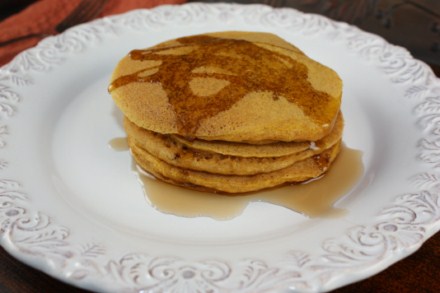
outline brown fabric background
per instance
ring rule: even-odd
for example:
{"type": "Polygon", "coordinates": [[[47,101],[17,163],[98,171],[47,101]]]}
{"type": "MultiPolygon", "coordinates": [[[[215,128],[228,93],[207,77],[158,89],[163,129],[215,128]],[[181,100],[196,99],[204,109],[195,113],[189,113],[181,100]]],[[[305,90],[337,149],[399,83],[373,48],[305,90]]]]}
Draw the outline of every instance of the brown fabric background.
{"type": "MultiPolygon", "coordinates": [[[[19,37],[31,34],[42,34],[52,35],[56,34],[55,26],[67,16],[78,4],[81,0],[41,0],[31,4],[22,11],[3,20],[0,24],[0,43],[11,39],[12,38],[19,37]]],[[[150,8],[162,4],[177,4],[184,3],[186,0],[108,0],[101,13],[98,17],[122,13],[133,9],[142,8],[150,8]]],[[[23,50],[36,45],[43,37],[34,37],[16,42],[6,46],[0,46],[0,66],[10,61],[15,55],[23,50]]]]}

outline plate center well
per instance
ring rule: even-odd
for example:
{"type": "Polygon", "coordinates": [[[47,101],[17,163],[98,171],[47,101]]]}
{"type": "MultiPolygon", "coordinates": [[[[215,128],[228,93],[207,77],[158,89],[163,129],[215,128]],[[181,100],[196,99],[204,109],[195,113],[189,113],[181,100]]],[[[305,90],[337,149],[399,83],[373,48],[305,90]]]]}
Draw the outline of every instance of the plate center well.
{"type": "Polygon", "coordinates": [[[218,220],[211,217],[182,217],[156,210],[146,199],[143,187],[138,177],[132,170],[132,160],[129,152],[114,151],[109,144],[112,139],[126,136],[122,126],[122,115],[116,107],[107,91],[108,77],[94,81],[74,98],[66,107],[57,122],[53,136],[53,160],[57,174],[56,178],[59,194],[75,209],[109,227],[140,236],[164,240],[175,239],[192,241],[235,242],[250,241],[263,238],[272,238],[277,235],[286,235],[313,225],[317,221],[309,221],[309,218],[281,206],[275,200],[274,204],[259,201],[250,203],[239,216],[218,220]]]}

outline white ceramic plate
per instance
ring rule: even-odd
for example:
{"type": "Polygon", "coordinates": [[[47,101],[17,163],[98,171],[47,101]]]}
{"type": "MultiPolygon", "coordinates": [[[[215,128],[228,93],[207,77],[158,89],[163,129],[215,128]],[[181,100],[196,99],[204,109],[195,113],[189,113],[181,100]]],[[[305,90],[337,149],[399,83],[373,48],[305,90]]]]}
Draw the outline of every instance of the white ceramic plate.
{"type": "Polygon", "coordinates": [[[0,70],[0,140],[1,144],[0,217],[1,244],[10,253],[24,262],[73,285],[98,291],[131,292],[231,292],[326,291],[372,275],[411,253],[440,228],[440,172],[440,82],[426,65],[412,58],[406,50],[391,45],[380,38],[343,23],[337,23],[320,16],[303,14],[291,9],[273,9],[266,6],[214,5],[191,4],[182,6],[166,6],[151,10],[142,10],[99,20],[76,27],[58,36],[45,39],[37,47],[24,52],[0,70]],[[218,221],[208,218],[182,218],[157,212],[147,204],[141,188],[131,170],[129,152],[116,152],[107,146],[110,140],[125,135],[117,120],[119,114],[106,90],[109,76],[117,61],[131,49],[146,47],[173,37],[220,30],[244,30],[273,32],[297,45],[310,56],[335,69],[344,81],[343,111],[346,119],[345,142],[349,147],[362,150],[365,172],[358,185],[336,205],[349,211],[341,218],[311,220],[284,208],[262,203],[254,203],[238,217],[228,221],[218,221]]]}

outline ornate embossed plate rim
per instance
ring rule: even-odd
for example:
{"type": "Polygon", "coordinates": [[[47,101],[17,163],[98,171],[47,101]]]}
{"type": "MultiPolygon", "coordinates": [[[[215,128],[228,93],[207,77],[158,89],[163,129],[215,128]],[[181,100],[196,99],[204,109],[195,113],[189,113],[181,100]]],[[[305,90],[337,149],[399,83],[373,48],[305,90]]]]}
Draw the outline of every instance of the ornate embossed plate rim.
{"type": "MultiPolygon", "coordinates": [[[[118,33],[118,28],[125,27],[137,30],[171,24],[203,23],[207,18],[227,23],[238,19],[249,23],[264,24],[305,35],[325,34],[346,42],[348,49],[373,63],[378,69],[389,77],[390,82],[398,84],[405,90],[404,99],[413,104],[423,138],[418,143],[418,158],[428,166],[421,172],[414,174],[411,179],[418,192],[398,195],[368,223],[354,226],[343,235],[322,242],[322,255],[313,259],[306,251],[289,251],[282,263],[270,263],[252,258],[245,258],[236,263],[228,263],[216,260],[190,261],[178,257],[152,256],[127,252],[123,257],[117,258],[107,255],[104,247],[94,243],[72,243],[69,228],[56,223],[43,211],[35,210],[27,194],[15,179],[5,178],[0,179],[0,231],[2,246],[19,259],[53,275],[61,280],[83,287],[96,290],[150,291],[154,292],[163,290],[176,291],[182,288],[221,291],[264,292],[287,289],[311,291],[329,290],[375,273],[416,250],[425,240],[440,229],[440,177],[439,168],[440,139],[440,82],[426,65],[412,58],[406,50],[390,45],[379,37],[362,32],[356,28],[315,15],[303,14],[292,9],[273,9],[263,5],[189,4],[181,6],[165,6],[150,10],[142,10],[99,20],[74,28],[59,36],[45,40],[35,48],[26,51],[0,70],[0,147],[6,149],[9,134],[8,119],[15,119],[14,114],[20,103],[20,88],[33,84],[32,73],[37,72],[50,72],[54,67],[62,66],[65,58],[86,48],[89,42],[99,42],[101,38],[118,33]],[[374,270],[364,271],[371,266],[377,266],[374,270]]],[[[0,160],[0,171],[9,168],[8,158],[3,158],[3,151],[0,160]]]]}

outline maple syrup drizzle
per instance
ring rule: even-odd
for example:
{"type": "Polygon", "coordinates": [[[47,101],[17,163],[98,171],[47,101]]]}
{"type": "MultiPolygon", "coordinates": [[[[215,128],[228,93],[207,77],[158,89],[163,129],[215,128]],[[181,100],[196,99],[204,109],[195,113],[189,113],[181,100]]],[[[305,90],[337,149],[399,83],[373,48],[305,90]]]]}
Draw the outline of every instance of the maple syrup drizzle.
{"type": "Polygon", "coordinates": [[[160,65],[150,66],[133,73],[121,76],[113,81],[109,87],[109,92],[131,83],[160,83],[167,95],[168,99],[176,114],[179,134],[188,137],[194,136],[202,120],[216,115],[221,112],[227,110],[248,94],[252,92],[271,92],[275,101],[281,96],[300,107],[304,113],[320,125],[327,123],[333,119],[334,112],[327,109],[339,107],[336,101],[326,93],[316,90],[307,79],[308,75],[308,70],[306,66],[285,55],[266,49],[251,42],[243,40],[218,38],[209,36],[191,36],[178,39],[179,45],[130,51],[130,59],[141,61],[161,61],[160,65]],[[191,81],[206,78],[226,81],[225,86],[208,96],[196,95],[191,88],[191,81]],[[199,72],[199,68],[221,68],[222,72],[199,72]]]}

